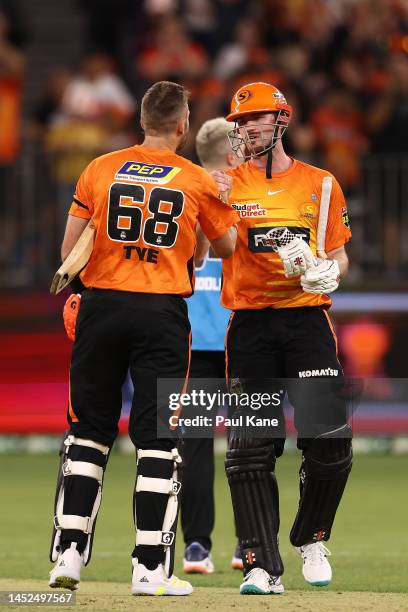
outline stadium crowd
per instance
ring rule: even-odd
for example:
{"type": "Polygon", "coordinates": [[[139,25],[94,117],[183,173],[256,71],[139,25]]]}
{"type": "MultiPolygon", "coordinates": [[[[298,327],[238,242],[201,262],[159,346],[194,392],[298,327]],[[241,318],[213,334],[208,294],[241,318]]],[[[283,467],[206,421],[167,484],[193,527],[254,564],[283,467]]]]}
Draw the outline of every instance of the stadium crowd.
{"type": "MultiPolygon", "coordinates": [[[[286,148],[297,157],[330,170],[335,174],[349,199],[351,216],[361,216],[364,224],[371,201],[363,203],[364,161],[371,155],[400,160],[407,156],[406,134],[408,130],[408,4],[403,0],[192,0],[146,0],[137,3],[127,0],[76,0],[85,21],[82,66],[57,66],[49,76],[48,88],[32,114],[29,133],[51,156],[51,173],[56,184],[58,219],[64,219],[78,172],[96,155],[141,141],[138,125],[138,107],[142,92],[155,81],[166,79],[183,83],[191,92],[191,133],[183,154],[197,162],[194,143],[197,131],[206,119],[225,114],[233,91],[246,82],[260,81],[272,83],[281,89],[296,110],[286,141],[286,148]]],[[[14,3],[0,0],[0,99],[11,99],[14,110],[21,106],[21,89],[24,84],[24,36],[16,33],[16,20],[10,8],[14,3]]],[[[0,135],[0,200],[6,203],[4,174],[18,157],[21,134],[18,120],[6,119],[7,105],[0,103],[0,123],[8,127],[0,135]]],[[[386,227],[382,239],[395,246],[399,243],[398,229],[403,213],[400,204],[388,219],[381,203],[379,212],[386,227]]],[[[384,247],[390,272],[399,268],[401,254],[384,247]]],[[[1,216],[6,221],[7,213],[3,206],[1,216]]],[[[58,235],[62,231],[57,222],[58,235]]]]}

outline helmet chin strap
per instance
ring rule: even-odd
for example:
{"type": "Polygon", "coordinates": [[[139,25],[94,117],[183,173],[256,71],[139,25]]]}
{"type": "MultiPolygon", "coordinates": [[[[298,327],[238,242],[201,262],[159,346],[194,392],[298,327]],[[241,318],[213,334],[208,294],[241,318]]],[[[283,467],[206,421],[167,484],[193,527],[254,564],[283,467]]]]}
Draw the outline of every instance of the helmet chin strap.
{"type": "Polygon", "coordinates": [[[266,170],[266,178],[268,179],[272,179],[272,148],[271,148],[267,151],[266,170]]]}

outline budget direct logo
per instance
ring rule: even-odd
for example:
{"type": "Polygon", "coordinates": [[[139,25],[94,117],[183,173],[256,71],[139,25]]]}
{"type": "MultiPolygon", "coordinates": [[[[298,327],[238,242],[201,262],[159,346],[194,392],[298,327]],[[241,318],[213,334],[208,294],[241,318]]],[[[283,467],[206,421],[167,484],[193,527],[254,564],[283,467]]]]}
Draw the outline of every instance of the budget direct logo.
{"type": "Polygon", "coordinates": [[[236,202],[232,204],[232,208],[237,211],[241,218],[250,218],[263,217],[267,215],[267,210],[261,207],[260,203],[246,203],[240,204],[236,202]]]}
{"type": "Polygon", "coordinates": [[[172,180],[181,170],[181,168],[163,165],[149,164],[133,161],[127,161],[115,175],[115,179],[122,180],[133,180],[139,182],[143,182],[155,184],[165,184],[172,180]]]}

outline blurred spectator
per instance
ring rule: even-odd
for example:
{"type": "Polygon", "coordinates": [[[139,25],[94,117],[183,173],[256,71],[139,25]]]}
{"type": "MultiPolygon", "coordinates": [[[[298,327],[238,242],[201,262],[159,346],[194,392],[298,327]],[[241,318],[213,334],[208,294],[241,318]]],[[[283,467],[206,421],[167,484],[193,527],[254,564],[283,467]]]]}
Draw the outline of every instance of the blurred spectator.
{"type": "Polygon", "coordinates": [[[184,0],[182,3],[182,12],[186,27],[193,40],[201,45],[212,58],[215,54],[218,48],[217,41],[217,31],[219,26],[218,13],[216,3],[212,0],[184,0]]]}
{"type": "Polygon", "coordinates": [[[352,94],[344,88],[334,88],[327,93],[321,105],[312,113],[311,120],[315,135],[315,140],[323,167],[331,171],[339,181],[346,195],[351,195],[358,190],[361,179],[361,170],[360,166],[362,153],[367,150],[367,143],[363,130],[364,126],[363,117],[357,106],[352,94]]]}
{"type": "Polygon", "coordinates": [[[176,11],[178,4],[178,0],[144,0],[143,5],[146,13],[156,17],[159,16],[164,16],[168,14],[176,11]]]}
{"type": "Polygon", "coordinates": [[[408,148],[407,136],[408,132],[408,56],[399,53],[391,56],[387,64],[386,72],[388,76],[387,82],[383,92],[374,97],[373,103],[367,117],[367,126],[372,138],[372,152],[384,154],[408,154],[408,148]]]}
{"type": "Polygon", "coordinates": [[[398,53],[391,56],[387,64],[388,81],[383,92],[375,96],[367,117],[367,125],[372,141],[371,151],[382,161],[384,181],[380,188],[381,213],[383,233],[383,255],[387,272],[392,278],[397,279],[401,275],[400,266],[406,240],[404,221],[406,217],[406,206],[405,195],[407,187],[407,179],[406,171],[408,160],[408,60],[406,55],[398,53]]]}
{"type": "Polygon", "coordinates": [[[221,79],[228,79],[234,76],[251,62],[256,54],[264,52],[260,44],[260,34],[257,20],[246,17],[239,20],[236,26],[235,39],[233,42],[222,47],[215,59],[213,71],[216,76],[221,79]]]}
{"type": "Polygon", "coordinates": [[[57,120],[57,116],[61,111],[62,102],[66,87],[73,77],[72,72],[68,69],[61,68],[56,70],[49,75],[44,95],[35,109],[31,121],[30,130],[30,134],[32,138],[41,140],[46,134],[50,124],[57,120]]]}
{"type": "Polygon", "coordinates": [[[0,0],[0,13],[6,16],[8,24],[8,41],[14,46],[21,49],[25,46],[29,39],[29,35],[23,15],[23,7],[21,4],[21,0],[0,0]]]}
{"type": "Polygon", "coordinates": [[[86,16],[86,36],[85,40],[86,48],[89,53],[94,52],[106,53],[113,56],[119,57],[123,39],[130,33],[128,26],[137,27],[137,19],[144,21],[145,16],[139,2],[135,2],[132,0],[76,0],[86,16]]]}
{"type": "Polygon", "coordinates": [[[185,29],[183,21],[174,15],[166,15],[156,21],[152,35],[152,43],[143,48],[137,60],[137,72],[149,84],[161,80],[173,80],[184,84],[198,80],[205,75],[208,69],[208,58],[204,49],[190,39],[185,29]]]}
{"type": "Polygon", "coordinates": [[[57,214],[57,242],[62,238],[68,208],[71,204],[77,178],[88,163],[95,157],[103,153],[132,145],[132,135],[130,129],[130,123],[135,111],[135,103],[123,82],[113,71],[113,64],[109,57],[102,54],[91,54],[85,58],[80,74],[73,77],[65,86],[60,107],[53,115],[46,139],[46,145],[53,163],[53,171],[57,186],[58,209],[57,214]]]}
{"type": "MultiPolygon", "coordinates": [[[[165,79],[180,81],[191,91],[191,133],[182,154],[195,160],[194,142],[196,130],[204,121],[227,111],[233,91],[247,82],[267,81],[281,88],[297,110],[285,138],[291,154],[329,169],[338,177],[349,198],[355,239],[351,248],[362,244],[360,256],[353,252],[353,262],[360,260],[366,271],[386,268],[390,277],[399,278],[408,259],[408,250],[405,246],[405,196],[408,185],[406,169],[408,117],[408,1],[404,0],[142,0],[73,0],[86,16],[84,48],[93,53],[85,59],[81,73],[73,77],[63,68],[50,75],[47,92],[36,106],[30,131],[34,137],[45,142],[51,154],[53,172],[57,180],[62,219],[71,199],[74,182],[82,169],[94,155],[136,142],[133,126],[135,104],[122,79],[126,79],[137,98],[154,81],[165,79]],[[114,64],[122,78],[115,75],[114,64]]],[[[8,19],[0,18],[0,113],[10,113],[11,120],[0,117],[0,190],[4,191],[4,184],[18,153],[19,132],[18,121],[24,61],[18,48],[27,39],[21,17],[22,0],[0,0],[0,13],[6,13],[8,19]],[[8,76],[4,75],[4,54],[8,57],[8,76]],[[7,140],[10,161],[4,157],[4,144],[7,140]]],[[[29,84],[26,108],[32,108],[31,91],[39,91],[29,84]]],[[[36,10],[46,11],[40,2],[36,10]]],[[[7,245],[3,242],[0,249],[4,253],[7,245]]]]}
{"type": "Polygon", "coordinates": [[[290,43],[292,44],[283,45],[278,52],[278,60],[280,68],[285,75],[285,77],[293,83],[303,84],[309,73],[310,65],[310,54],[306,46],[296,43],[290,43]]]}
{"type": "Polygon", "coordinates": [[[11,251],[14,244],[16,227],[12,220],[11,191],[13,176],[13,169],[19,155],[21,135],[20,117],[25,60],[22,54],[9,40],[9,23],[5,14],[0,11],[0,144],[0,211],[3,234],[0,249],[0,264],[4,264],[7,259],[12,255],[11,251]]]}
{"type": "Polygon", "coordinates": [[[385,325],[367,317],[364,317],[351,323],[341,325],[338,330],[340,340],[342,349],[342,362],[344,365],[344,370],[347,375],[363,377],[383,376],[385,369],[383,361],[389,347],[391,341],[389,328],[385,325]]]}

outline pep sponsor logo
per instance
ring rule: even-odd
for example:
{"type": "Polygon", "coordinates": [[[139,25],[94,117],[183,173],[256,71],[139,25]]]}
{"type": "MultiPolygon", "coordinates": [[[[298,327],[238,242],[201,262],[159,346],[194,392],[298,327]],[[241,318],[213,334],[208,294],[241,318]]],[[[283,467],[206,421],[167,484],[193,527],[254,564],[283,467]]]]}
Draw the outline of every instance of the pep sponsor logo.
{"type": "Polygon", "coordinates": [[[132,161],[127,161],[120,169],[115,176],[116,179],[134,180],[138,182],[143,182],[155,184],[164,184],[170,182],[181,170],[181,168],[169,166],[152,164],[146,164],[142,162],[132,161]]]}

